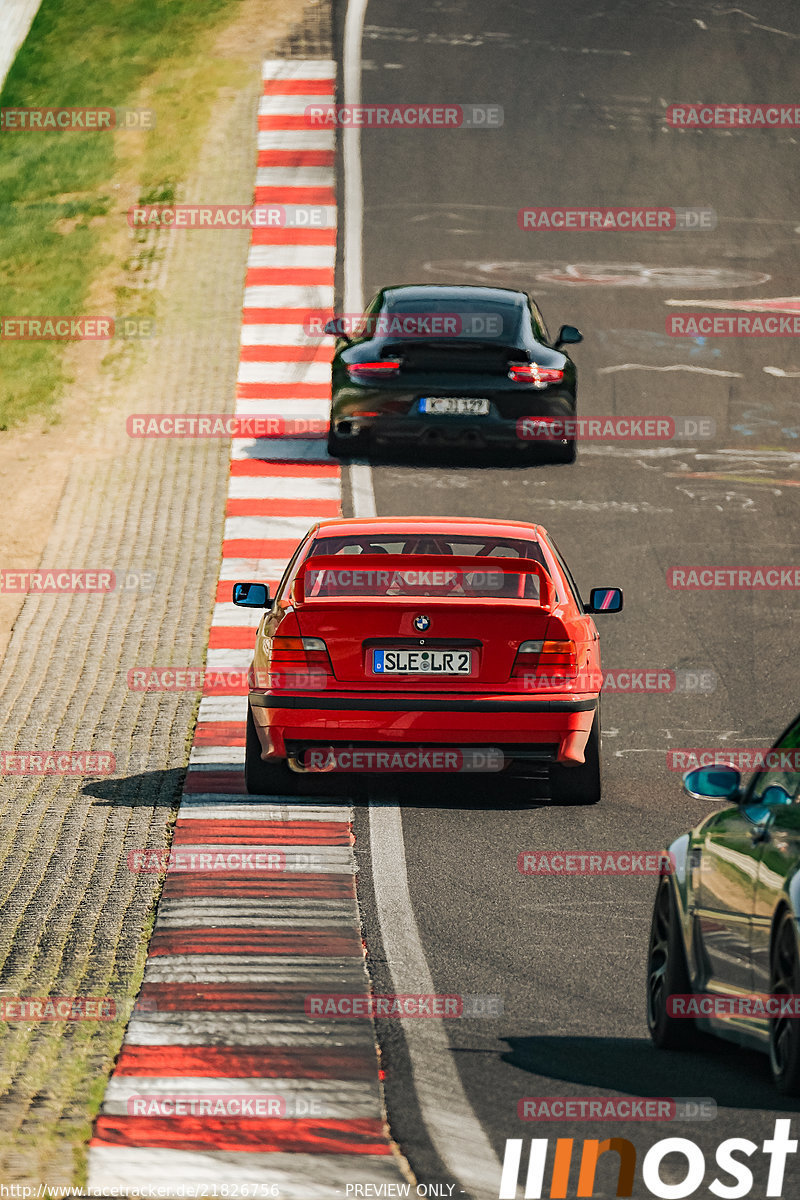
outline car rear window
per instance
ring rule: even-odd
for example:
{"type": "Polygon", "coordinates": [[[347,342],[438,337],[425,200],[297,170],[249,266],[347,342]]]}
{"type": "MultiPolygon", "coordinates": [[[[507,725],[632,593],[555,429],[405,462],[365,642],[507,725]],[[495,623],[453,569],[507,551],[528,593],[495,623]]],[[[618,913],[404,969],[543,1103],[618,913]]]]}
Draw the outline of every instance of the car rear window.
{"type": "Polygon", "coordinates": [[[481,538],[444,534],[394,533],[374,536],[323,537],[315,540],[309,559],[323,555],[343,558],[342,568],[335,569],[307,570],[304,592],[307,599],[337,596],[407,596],[436,595],[456,598],[513,598],[539,600],[539,581],[537,576],[503,572],[492,568],[492,558],[512,558],[537,562],[546,568],[547,564],[537,543],[520,539],[481,538]],[[406,556],[417,559],[406,567],[387,570],[377,568],[359,569],[352,560],[364,556],[406,556]],[[486,566],[467,569],[449,568],[444,564],[426,565],[424,557],[434,555],[441,558],[455,556],[486,559],[486,566]]]}

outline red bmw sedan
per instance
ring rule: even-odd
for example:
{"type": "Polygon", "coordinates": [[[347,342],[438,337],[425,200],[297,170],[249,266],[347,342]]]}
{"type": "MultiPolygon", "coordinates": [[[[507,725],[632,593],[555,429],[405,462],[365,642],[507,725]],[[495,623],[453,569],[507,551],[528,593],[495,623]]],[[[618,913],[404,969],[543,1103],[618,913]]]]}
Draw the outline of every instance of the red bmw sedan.
{"type": "Polygon", "coordinates": [[[235,583],[234,604],[265,610],[258,628],[250,676],[245,769],[247,791],[256,794],[301,794],[321,789],[323,776],[339,773],[339,783],[394,772],[494,771],[525,778],[546,778],[555,803],[595,804],[601,797],[599,696],[602,684],[598,636],[592,614],[622,611],[620,588],[593,588],[585,605],[558,549],[541,526],[494,520],[410,517],[328,520],[312,527],[296,549],[273,598],[263,583],[235,583]]]}

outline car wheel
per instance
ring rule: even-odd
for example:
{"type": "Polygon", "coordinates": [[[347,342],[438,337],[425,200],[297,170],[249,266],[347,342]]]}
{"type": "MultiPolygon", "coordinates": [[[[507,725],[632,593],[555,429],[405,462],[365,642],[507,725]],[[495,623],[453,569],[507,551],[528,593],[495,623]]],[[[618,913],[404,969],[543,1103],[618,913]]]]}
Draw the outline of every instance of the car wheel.
{"type": "MultiPolygon", "coordinates": [[[[800,1018],[780,1015],[769,1022],[769,1046],[770,1064],[774,1083],[778,1090],[785,1095],[796,1096],[800,1094],[800,1018]]],[[[771,979],[770,994],[780,996],[794,996],[800,989],[797,944],[794,915],[786,910],[777,926],[771,953],[771,979]]]]}
{"type": "Polygon", "coordinates": [[[577,453],[577,446],[575,438],[566,442],[558,444],[552,447],[551,452],[551,457],[553,461],[561,463],[572,463],[576,461],[577,453]]]}
{"type": "Polygon", "coordinates": [[[335,433],[331,424],[327,437],[327,451],[328,455],[338,458],[344,456],[346,452],[343,444],[343,440],[335,433]]]}
{"type": "Polygon", "coordinates": [[[330,456],[338,458],[347,458],[358,457],[366,453],[367,445],[364,433],[362,432],[354,436],[343,438],[336,433],[331,422],[327,438],[327,451],[330,456]]]}
{"type": "Polygon", "coordinates": [[[662,879],[659,884],[654,905],[650,934],[647,969],[647,1023],[651,1038],[656,1046],[663,1049],[688,1049],[697,1044],[699,1034],[693,1018],[676,1018],[669,1015],[667,1005],[669,995],[689,995],[691,989],[683,939],[680,930],[677,910],[672,887],[668,880],[662,879]]]}
{"type": "Polygon", "coordinates": [[[248,704],[246,727],[245,762],[245,784],[247,792],[254,795],[297,795],[297,781],[301,778],[290,771],[284,760],[271,763],[261,760],[261,746],[251,709],[248,704]]]}
{"type": "Polygon", "coordinates": [[[550,769],[550,795],[553,802],[563,805],[594,805],[600,801],[602,792],[601,769],[601,756],[598,709],[584,753],[585,759],[584,763],[570,766],[555,763],[550,769]]]}

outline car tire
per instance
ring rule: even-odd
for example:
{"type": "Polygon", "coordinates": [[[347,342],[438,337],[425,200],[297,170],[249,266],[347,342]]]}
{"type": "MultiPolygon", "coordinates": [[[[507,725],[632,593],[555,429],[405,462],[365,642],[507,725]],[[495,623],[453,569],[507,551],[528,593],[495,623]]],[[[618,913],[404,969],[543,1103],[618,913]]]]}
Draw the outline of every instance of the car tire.
{"type": "Polygon", "coordinates": [[[343,438],[336,433],[331,422],[327,438],[327,451],[330,456],[336,458],[350,458],[363,456],[367,449],[367,442],[363,432],[347,438],[343,438]]]}
{"type": "MultiPolygon", "coordinates": [[[[769,1020],[769,1054],[772,1077],[777,1090],[787,1096],[800,1096],[800,1022],[797,1017],[779,1017],[769,1020]]],[[[786,909],[777,925],[771,950],[770,995],[796,995],[800,989],[800,973],[794,915],[786,909]]]]}
{"type": "Polygon", "coordinates": [[[569,441],[552,446],[551,457],[553,461],[560,463],[575,463],[577,456],[577,444],[575,439],[570,439],[569,441]]]}
{"type": "Polygon", "coordinates": [[[253,795],[294,795],[298,793],[297,783],[301,777],[290,771],[285,761],[265,762],[261,757],[261,747],[252,712],[248,704],[246,727],[245,758],[245,785],[247,793],[253,795]]]}
{"type": "Polygon", "coordinates": [[[248,705],[245,751],[245,786],[248,794],[266,796],[312,797],[340,794],[341,790],[346,789],[349,777],[312,772],[305,773],[292,771],[284,758],[266,762],[261,758],[261,747],[251,710],[248,705]]]}
{"type": "Polygon", "coordinates": [[[650,933],[647,964],[647,1023],[652,1041],[660,1049],[689,1049],[697,1045],[699,1037],[694,1019],[671,1017],[667,1009],[667,998],[671,995],[686,995],[691,993],[689,974],[673,888],[668,879],[663,878],[659,883],[654,904],[650,933]]]}
{"type": "Polygon", "coordinates": [[[572,766],[553,764],[550,769],[550,795],[553,802],[560,805],[595,805],[601,800],[602,790],[601,763],[601,741],[599,729],[600,717],[598,708],[584,753],[585,763],[572,766]]]}
{"type": "Polygon", "coordinates": [[[335,433],[331,424],[327,437],[327,452],[329,456],[337,458],[346,456],[346,452],[343,440],[335,433]]]}

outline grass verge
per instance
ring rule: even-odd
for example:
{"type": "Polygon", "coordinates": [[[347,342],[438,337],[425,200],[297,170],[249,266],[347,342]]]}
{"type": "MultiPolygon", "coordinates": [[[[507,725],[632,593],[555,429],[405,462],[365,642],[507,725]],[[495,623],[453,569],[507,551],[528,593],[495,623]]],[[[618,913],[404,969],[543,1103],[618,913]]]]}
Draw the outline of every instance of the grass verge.
{"type": "MultiPolygon", "coordinates": [[[[208,45],[216,31],[239,15],[244,0],[136,0],[44,0],[0,95],[0,108],[95,107],[150,109],[156,125],[148,130],[50,132],[6,130],[1,134],[4,153],[0,165],[0,287],[3,295],[2,316],[153,316],[152,301],[144,296],[135,277],[142,262],[120,264],[134,273],[110,291],[110,312],[88,314],[86,307],[97,273],[115,267],[119,226],[125,220],[117,194],[128,191],[120,181],[135,176],[138,196],[171,200],[191,168],[215,95],[236,82],[237,64],[233,58],[208,58],[208,45]]],[[[0,430],[7,430],[37,414],[48,423],[57,422],[59,398],[72,377],[63,341],[14,341],[2,336],[0,340],[0,430]]],[[[109,369],[119,362],[116,344],[106,357],[109,369]]]]}

